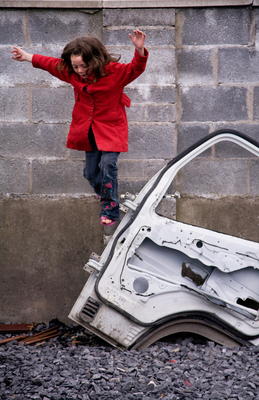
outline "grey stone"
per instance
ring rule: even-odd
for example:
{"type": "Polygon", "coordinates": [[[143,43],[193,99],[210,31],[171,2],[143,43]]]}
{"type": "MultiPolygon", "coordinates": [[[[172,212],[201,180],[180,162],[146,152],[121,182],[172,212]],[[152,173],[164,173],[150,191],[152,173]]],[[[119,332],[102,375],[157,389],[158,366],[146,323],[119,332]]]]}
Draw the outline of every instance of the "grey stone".
{"type": "Polygon", "coordinates": [[[72,117],[71,117],[74,104],[74,93],[72,87],[64,87],[60,88],[32,88],[32,119],[34,123],[44,122],[47,123],[58,123],[71,122],[72,117]]]}
{"type": "Polygon", "coordinates": [[[33,385],[40,386],[43,384],[43,380],[40,378],[38,377],[34,379],[33,378],[32,383],[33,385]]]}
{"type": "Polygon", "coordinates": [[[46,193],[50,194],[69,193],[94,194],[93,190],[83,176],[83,171],[84,165],[82,162],[47,160],[40,161],[32,161],[32,192],[35,194],[42,194],[46,193]]]}
{"type": "Polygon", "coordinates": [[[246,98],[247,92],[246,88],[230,87],[219,87],[215,88],[199,87],[193,87],[186,91],[182,91],[182,122],[197,121],[217,121],[219,118],[226,121],[243,120],[248,120],[248,115],[246,103],[246,98]]]}
{"type": "Polygon", "coordinates": [[[1,178],[0,189],[0,193],[29,193],[30,189],[29,178],[29,168],[30,164],[27,160],[22,160],[2,159],[0,162],[0,172],[1,178]]]}
{"type": "MultiPolygon", "coordinates": [[[[19,37],[19,43],[16,45],[22,45],[25,41],[24,31],[23,26],[25,15],[25,11],[21,11],[17,12],[16,10],[1,9],[0,18],[0,41],[1,45],[14,45],[19,37]]],[[[9,58],[10,60],[10,53],[9,58]]]]}
{"type": "Polygon", "coordinates": [[[189,86],[205,84],[213,84],[214,82],[213,67],[212,63],[213,51],[206,49],[201,50],[193,49],[181,49],[177,51],[177,60],[178,82],[180,85],[189,86]]]}
{"type": "Polygon", "coordinates": [[[0,136],[1,140],[0,155],[6,158],[8,157],[17,158],[54,157],[63,158],[66,156],[66,138],[68,131],[68,126],[63,124],[40,124],[34,125],[36,124],[15,123],[17,124],[0,124],[0,136]]]}
{"type": "Polygon", "coordinates": [[[252,11],[248,8],[237,9],[228,7],[224,8],[219,7],[209,8],[191,8],[181,9],[181,15],[183,20],[182,33],[182,44],[187,45],[237,44],[241,45],[248,44],[250,40],[250,33],[249,28],[251,23],[252,11]]]}
{"type": "MultiPolygon", "coordinates": [[[[145,33],[147,37],[145,44],[146,47],[149,48],[149,46],[163,46],[167,45],[170,46],[174,46],[175,38],[175,32],[173,28],[169,29],[163,24],[163,26],[156,29],[149,30],[149,28],[145,29],[145,33]]],[[[112,46],[116,44],[116,46],[121,46],[130,45],[131,41],[129,37],[129,33],[133,34],[132,33],[132,29],[126,29],[114,30],[109,28],[104,30],[103,35],[103,41],[106,46],[112,46]]]]}
{"type": "MultiPolygon", "coordinates": [[[[170,48],[165,48],[163,49],[155,48],[150,52],[145,72],[136,79],[129,87],[134,87],[138,84],[152,85],[160,87],[169,86],[175,84],[175,55],[170,48]]],[[[121,58],[120,62],[125,63],[130,62],[133,56],[134,50],[132,46],[129,50],[121,49],[117,46],[118,47],[111,47],[110,51],[117,53],[121,53],[121,58]]]]}
{"type": "Polygon", "coordinates": [[[155,87],[143,85],[138,85],[136,88],[126,87],[124,91],[131,99],[132,104],[145,102],[152,103],[164,103],[175,104],[175,88],[172,86],[167,86],[155,87]]]}
{"type": "Polygon", "coordinates": [[[14,88],[2,87],[0,90],[0,121],[7,122],[27,122],[29,119],[28,96],[29,94],[27,88],[14,88]]]}
{"type": "Polygon", "coordinates": [[[232,158],[238,159],[239,158],[252,158],[255,156],[251,152],[243,148],[239,145],[226,141],[225,142],[221,142],[215,145],[215,156],[219,158],[225,159],[232,158]]]}
{"type": "Polygon", "coordinates": [[[200,160],[198,161],[194,161],[185,166],[182,170],[182,180],[181,178],[182,185],[180,191],[182,193],[196,193],[200,195],[206,195],[209,193],[213,193],[216,195],[237,195],[237,193],[243,193],[243,195],[247,194],[246,177],[246,163],[242,161],[238,161],[232,162],[233,161],[226,162],[222,165],[222,161],[211,161],[200,160]]]}
{"type": "Polygon", "coordinates": [[[87,12],[87,10],[79,11],[62,10],[61,14],[59,10],[39,10],[35,9],[30,11],[30,23],[31,41],[33,45],[42,45],[58,43],[64,46],[69,42],[77,37],[91,35],[101,38],[101,21],[102,15],[101,11],[97,10],[94,12],[87,12]]]}
{"type": "Polygon", "coordinates": [[[250,162],[250,169],[249,167],[250,173],[250,189],[251,195],[256,196],[258,196],[259,190],[258,176],[258,172],[259,162],[257,161],[252,161],[254,162],[250,162]]]}
{"type": "Polygon", "coordinates": [[[129,122],[133,121],[154,122],[175,122],[175,107],[172,105],[141,105],[132,105],[127,113],[128,119],[129,122]]]}
{"type": "MultiPolygon", "coordinates": [[[[13,87],[17,85],[28,85],[29,88],[32,85],[49,85],[53,87],[59,87],[68,85],[68,84],[59,80],[45,71],[37,68],[33,68],[31,64],[26,62],[18,62],[11,59],[10,50],[13,48],[10,46],[7,51],[3,52],[0,62],[0,67],[3,72],[1,72],[1,81],[4,82],[4,86],[8,86],[13,87]],[[12,70],[12,75],[6,67],[11,62],[12,70]]],[[[29,48],[20,45],[24,50],[31,54],[39,54],[47,56],[59,58],[62,52],[62,46],[56,47],[55,48],[37,47],[30,46],[29,48]]],[[[19,46],[20,43],[14,42],[11,44],[19,46]]]]}
{"type": "Polygon", "coordinates": [[[175,153],[174,145],[173,140],[173,125],[158,125],[160,126],[152,125],[131,125],[129,128],[129,152],[124,154],[125,159],[141,159],[143,158],[148,159],[152,158],[157,159],[170,159],[174,157],[175,153]]]}
{"type": "Polygon", "coordinates": [[[237,83],[258,82],[258,78],[256,73],[259,62],[258,54],[254,48],[228,48],[224,49],[219,49],[218,56],[218,79],[219,83],[237,83]]]}
{"type": "Polygon", "coordinates": [[[135,27],[142,26],[144,21],[148,21],[150,26],[157,26],[164,25],[175,26],[175,8],[151,8],[149,9],[133,8],[131,9],[103,9],[103,27],[112,26],[125,26],[132,25],[135,27]]]}
{"type": "MultiPolygon", "coordinates": [[[[190,124],[182,124],[178,125],[178,132],[177,149],[177,153],[179,154],[184,151],[185,151],[192,146],[202,139],[204,139],[209,133],[210,129],[208,125],[196,123],[196,124],[192,123],[190,124]]],[[[209,157],[211,154],[211,148],[201,153],[198,157],[209,157]]]]}

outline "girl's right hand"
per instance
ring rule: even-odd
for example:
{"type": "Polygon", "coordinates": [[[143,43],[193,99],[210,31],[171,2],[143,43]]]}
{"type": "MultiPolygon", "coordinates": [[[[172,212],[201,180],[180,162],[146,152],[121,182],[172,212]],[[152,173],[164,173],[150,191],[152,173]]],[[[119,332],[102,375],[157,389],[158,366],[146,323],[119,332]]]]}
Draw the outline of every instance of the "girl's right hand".
{"type": "Polygon", "coordinates": [[[16,60],[17,61],[26,61],[31,62],[32,60],[32,54],[30,54],[26,52],[20,48],[15,46],[12,47],[15,49],[10,52],[14,54],[13,55],[12,59],[16,60]]]}

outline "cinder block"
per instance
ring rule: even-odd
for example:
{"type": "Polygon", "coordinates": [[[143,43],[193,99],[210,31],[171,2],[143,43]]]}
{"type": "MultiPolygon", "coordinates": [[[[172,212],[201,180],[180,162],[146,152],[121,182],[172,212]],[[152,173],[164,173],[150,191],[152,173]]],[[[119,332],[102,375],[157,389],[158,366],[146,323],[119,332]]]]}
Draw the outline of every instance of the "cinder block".
{"type": "Polygon", "coordinates": [[[139,193],[146,184],[147,183],[149,179],[144,179],[140,180],[136,179],[129,179],[129,178],[125,180],[120,180],[119,178],[118,187],[119,196],[120,194],[124,194],[127,192],[134,194],[135,194],[139,193]]]}
{"type": "Polygon", "coordinates": [[[127,160],[119,158],[118,167],[118,171],[119,179],[122,180],[128,179],[143,180],[144,177],[149,179],[165,166],[167,163],[167,161],[161,160],[134,160],[127,160]]]}
{"type": "Polygon", "coordinates": [[[0,183],[0,193],[4,194],[5,193],[25,193],[23,194],[29,193],[29,162],[25,160],[16,160],[0,159],[0,174],[1,178],[0,183]]]}
{"type": "Polygon", "coordinates": [[[29,119],[29,99],[28,92],[27,88],[21,87],[14,87],[10,88],[6,87],[0,87],[0,121],[5,122],[10,121],[11,123],[16,122],[27,122],[29,119]]]}
{"type": "Polygon", "coordinates": [[[220,196],[225,195],[229,196],[242,195],[247,195],[247,162],[239,160],[224,161],[220,160],[203,160],[200,158],[199,160],[195,160],[189,163],[181,169],[180,176],[180,185],[178,189],[181,193],[194,196],[220,196]]]}
{"type": "Polygon", "coordinates": [[[243,133],[257,141],[259,144],[259,123],[253,123],[255,122],[251,123],[236,124],[233,128],[240,132],[243,133]]]}
{"type": "Polygon", "coordinates": [[[239,83],[258,82],[258,68],[255,66],[259,66],[259,57],[258,53],[255,48],[251,49],[245,48],[227,48],[225,49],[219,49],[218,54],[218,81],[221,83],[239,83]]]}
{"type": "MultiPolygon", "coordinates": [[[[259,196],[259,181],[258,177],[259,165],[259,159],[254,160],[256,161],[251,161],[249,165],[250,177],[250,194],[254,196],[259,196]]],[[[259,222],[259,215],[257,215],[257,222],[258,220],[257,226],[259,222]]],[[[255,217],[256,219],[256,214],[255,217]]]]}
{"type": "Polygon", "coordinates": [[[175,55],[173,49],[153,49],[150,53],[146,69],[139,82],[140,83],[147,83],[159,86],[174,85],[175,83],[175,55]]]}
{"type": "Polygon", "coordinates": [[[255,86],[257,87],[254,87],[253,110],[253,112],[254,120],[258,121],[259,119],[259,86],[255,86]]]}
{"type": "Polygon", "coordinates": [[[127,118],[129,122],[136,121],[142,122],[147,120],[146,109],[147,106],[144,104],[140,104],[134,105],[133,103],[130,108],[126,109],[127,114],[127,118]]]}
{"type": "Polygon", "coordinates": [[[95,13],[84,11],[70,11],[62,10],[62,13],[58,10],[45,10],[32,10],[30,13],[30,23],[31,41],[33,45],[46,44],[50,44],[57,43],[64,46],[69,42],[78,37],[83,36],[95,36],[101,39],[102,27],[102,14],[100,10],[95,13]]]}
{"type": "Polygon", "coordinates": [[[24,35],[23,22],[26,11],[19,10],[19,13],[15,10],[10,10],[1,8],[0,19],[0,41],[1,45],[8,45],[12,46],[12,45],[16,44],[20,46],[25,43],[26,39],[24,35]]]}
{"type": "Polygon", "coordinates": [[[66,156],[66,136],[68,132],[68,125],[60,124],[47,125],[43,124],[19,124],[0,124],[0,143],[1,141],[0,154],[1,157],[23,158],[30,157],[28,158],[45,157],[56,157],[61,158],[66,156]]]}
{"type": "Polygon", "coordinates": [[[212,55],[212,50],[207,49],[203,50],[196,50],[182,49],[177,51],[177,71],[178,83],[185,86],[189,85],[191,86],[195,85],[208,84],[213,84],[214,80],[213,74],[212,55]]]}
{"type": "Polygon", "coordinates": [[[167,105],[141,104],[133,104],[127,111],[128,121],[132,121],[165,122],[175,122],[175,105],[167,105]]]}
{"type": "Polygon", "coordinates": [[[259,146],[259,124],[253,123],[247,123],[242,124],[236,124],[234,127],[237,131],[243,133],[249,137],[257,141],[259,146]]]}
{"type": "MultiPolygon", "coordinates": [[[[146,69],[136,80],[131,83],[129,87],[134,87],[138,84],[144,84],[153,85],[158,87],[160,86],[162,87],[175,84],[175,73],[174,75],[175,55],[173,50],[168,48],[163,49],[154,49],[150,52],[147,64],[146,69]]],[[[124,49],[119,47],[115,47],[109,46],[107,48],[110,53],[121,54],[120,63],[128,63],[132,60],[134,53],[134,46],[131,46],[130,49],[124,49]]]]}
{"type": "MultiPolygon", "coordinates": [[[[256,7],[254,8],[255,18],[255,26],[258,27],[259,25],[259,11],[258,7],[256,7]]],[[[258,47],[259,39],[258,30],[257,28],[255,31],[255,42],[257,49],[258,47]]]]}
{"type": "MultiPolygon", "coordinates": [[[[179,154],[186,150],[208,135],[210,131],[210,125],[198,124],[191,123],[193,124],[179,124],[177,127],[177,133],[178,131],[177,140],[177,153],[179,154]]],[[[211,149],[208,149],[198,156],[199,157],[210,157],[211,155],[211,149]]]]}
{"type": "Polygon", "coordinates": [[[112,26],[127,26],[132,25],[132,29],[139,28],[140,30],[142,26],[155,26],[159,25],[168,26],[175,26],[175,8],[150,8],[146,9],[138,8],[136,9],[132,8],[127,9],[103,9],[103,27],[112,26]]]}
{"type": "Polygon", "coordinates": [[[180,14],[184,20],[182,28],[182,45],[207,45],[232,44],[247,45],[250,41],[250,29],[252,18],[252,12],[249,8],[221,7],[207,8],[189,8],[181,9],[180,14]]]}
{"type": "Polygon", "coordinates": [[[36,160],[32,162],[32,194],[56,194],[61,193],[70,194],[75,193],[94,194],[93,190],[83,176],[84,163],[80,161],[65,161],[49,160],[36,160]]]}
{"type": "Polygon", "coordinates": [[[134,87],[127,86],[124,91],[130,98],[133,103],[150,102],[157,103],[164,103],[175,104],[175,90],[174,86],[168,86],[160,87],[148,85],[149,84],[143,85],[140,84],[134,87]]]}
{"type": "Polygon", "coordinates": [[[155,125],[129,125],[129,153],[123,153],[123,157],[126,159],[172,159],[175,155],[175,150],[173,136],[174,124],[157,124],[159,125],[153,124],[155,125]]]}
{"type": "MultiPolygon", "coordinates": [[[[159,29],[155,29],[149,30],[148,28],[144,29],[146,36],[145,47],[148,48],[148,46],[165,46],[167,45],[174,46],[175,42],[175,33],[174,29],[168,29],[164,26],[159,29]]],[[[105,45],[117,46],[122,45],[129,45],[132,43],[129,37],[129,33],[133,34],[133,29],[123,29],[123,27],[120,29],[115,29],[117,30],[106,28],[103,32],[103,40],[105,45]]]]}
{"type": "Polygon", "coordinates": [[[146,107],[147,111],[147,119],[150,123],[151,121],[158,122],[175,122],[175,105],[149,105],[146,107]]]}
{"type": "Polygon", "coordinates": [[[223,159],[236,158],[234,159],[240,158],[244,159],[245,158],[249,159],[254,157],[254,154],[245,149],[239,145],[236,144],[228,141],[224,141],[219,143],[215,145],[215,157],[223,159]]]}
{"type": "MultiPolygon", "coordinates": [[[[36,68],[32,67],[31,63],[25,62],[18,62],[11,59],[10,51],[12,50],[12,45],[2,52],[2,56],[0,60],[1,80],[2,85],[6,86],[27,85],[36,85],[45,84],[49,85],[53,87],[65,86],[69,85],[66,83],[61,81],[47,72],[43,70],[36,68]],[[10,65],[11,69],[10,73],[10,68],[6,68],[6,65],[10,65]]],[[[59,58],[62,52],[62,48],[50,49],[36,47],[32,47],[28,49],[25,49],[28,53],[33,54],[39,54],[59,58]]]]}
{"type": "Polygon", "coordinates": [[[247,89],[238,87],[218,87],[214,88],[206,87],[195,87],[191,88],[182,89],[182,94],[181,98],[182,104],[182,122],[197,121],[237,121],[248,120],[247,106],[246,101],[247,89]]]}
{"type": "Polygon", "coordinates": [[[175,105],[159,105],[149,104],[145,105],[137,104],[131,106],[127,111],[128,121],[132,121],[165,122],[175,122],[175,105]]]}
{"type": "Polygon", "coordinates": [[[74,104],[74,93],[72,87],[63,87],[59,88],[32,88],[32,116],[33,122],[58,123],[70,122],[72,118],[71,116],[74,104]]]}
{"type": "MultiPolygon", "coordinates": [[[[120,195],[125,193],[128,192],[134,194],[138,194],[144,187],[148,182],[150,178],[143,179],[141,180],[132,178],[128,178],[124,180],[119,180],[118,190],[120,195]]],[[[170,186],[167,192],[171,194],[172,194],[176,191],[175,190],[174,181],[170,186]]],[[[164,209],[163,205],[161,209],[164,209]]],[[[169,213],[168,210],[167,213],[169,213]]]]}
{"type": "MultiPolygon", "coordinates": [[[[33,69],[30,63],[26,62],[18,62],[12,59],[12,54],[9,53],[13,49],[13,45],[18,46],[15,40],[13,44],[5,48],[1,53],[0,63],[1,77],[1,86],[6,86],[13,87],[19,84],[28,84],[32,82],[33,74],[33,69]]],[[[27,48],[26,51],[30,52],[27,48]]]]}

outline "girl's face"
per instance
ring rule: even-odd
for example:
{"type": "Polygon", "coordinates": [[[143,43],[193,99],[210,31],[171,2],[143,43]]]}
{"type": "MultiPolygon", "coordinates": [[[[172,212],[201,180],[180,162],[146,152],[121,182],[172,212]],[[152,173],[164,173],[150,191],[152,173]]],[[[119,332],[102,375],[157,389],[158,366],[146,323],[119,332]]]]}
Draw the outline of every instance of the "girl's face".
{"type": "Polygon", "coordinates": [[[81,55],[77,56],[75,55],[71,55],[70,58],[72,67],[76,73],[82,77],[83,78],[87,78],[89,74],[90,76],[91,71],[89,70],[89,66],[84,62],[81,55]]]}

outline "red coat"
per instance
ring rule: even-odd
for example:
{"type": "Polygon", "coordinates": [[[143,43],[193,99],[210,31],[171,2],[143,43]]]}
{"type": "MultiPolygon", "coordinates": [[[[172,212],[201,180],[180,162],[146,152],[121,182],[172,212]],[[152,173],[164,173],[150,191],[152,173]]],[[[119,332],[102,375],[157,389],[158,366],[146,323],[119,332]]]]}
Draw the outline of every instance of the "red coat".
{"type": "Polygon", "coordinates": [[[88,138],[89,129],[91,124],[93,130],[97,146],[99,150],[107,151],[124,152],[128,151],[128,127],[125,106],[130,107],[130,100],[123,92],[124,87],[134,80],[144,72],[148,56],[147,50],[145,48],[145,56],[141,56],[135,49],[134,59],[128,64],[124,64],[112,62],[104,68],[108,76],[100,78],[96,83],[92,83],[93,79],[93,74],[87,80],[83,80],[80,76],[75,73],[68,75],[67,70],[60,71],[57,67],[60,63],[60,59],[38,55],[33,55],[32,62],[33,66],[47,71],[61,80],[69,83],[74,87],[75,103],[72,115],[72,120],[69,133],[67,140],[67,147],[72,149],[90,151],[91,147],[88,138]]]}

